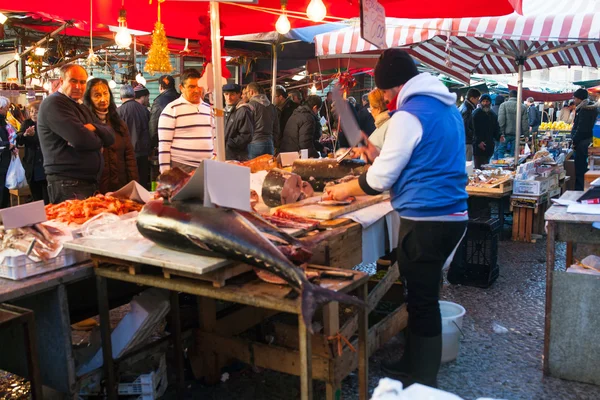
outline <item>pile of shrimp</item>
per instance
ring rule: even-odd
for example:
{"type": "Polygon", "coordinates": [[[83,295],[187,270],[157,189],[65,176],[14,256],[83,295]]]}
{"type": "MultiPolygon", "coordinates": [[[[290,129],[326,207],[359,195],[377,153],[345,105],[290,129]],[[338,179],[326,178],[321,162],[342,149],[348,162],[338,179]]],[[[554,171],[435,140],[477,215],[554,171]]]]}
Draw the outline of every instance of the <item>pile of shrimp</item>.
{"type": "Polygon", "coordinates": [[[120,199],[110,196],[99,194],[84,200],[68,200],[58,204],[50,204],[45,207],[46,214],[48,220],[54,220],[69,224],[82,224],[99,214],[105,212],[121,215],[140,210],[144,205],[134,201],[125,199],[120,199]]]}

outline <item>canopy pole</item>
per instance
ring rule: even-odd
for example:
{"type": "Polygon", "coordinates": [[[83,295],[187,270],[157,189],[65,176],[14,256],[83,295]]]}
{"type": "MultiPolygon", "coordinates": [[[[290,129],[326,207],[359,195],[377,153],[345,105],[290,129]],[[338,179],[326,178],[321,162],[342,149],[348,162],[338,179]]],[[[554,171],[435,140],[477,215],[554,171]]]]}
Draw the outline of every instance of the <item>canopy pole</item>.
{"type": "Polygon", "coordinates": [[[272,64],[272,86],[271,90],[272,98],[272,102],[274,105],[276,95],[275,91],[276,91],[278,67],[277,62],[278,55],[277,50],[277,45],[276,43],[272,43],[272,59],[273,57],[272,64]]]}
{"type": "Polygon", "coordinates": [[[216,144],[216,155],[218,161],[226,161],[225,151],[224,130],[224,113],[223,106],[222,83],[221,58],[220,26],[219,5],[218,1],[210,1],[211,38],[212,42],[212,60],[214,87],[213,105],[215,126],[216,144]]]}
{"type": "Polygon", "coordinates": [[[515,169],[518,165],[520,153],[520,141],[522,121],[521,120],[521,112],[523,105],[522,93],[523,87],[523,66],[525,62],[525,56],[523,55],[524,49],[524,43],[525,42],[521,41],[519,46],[520,54],[516,59],[518,66],[517,98],[516,117],[515,151],[514,155],[515,159],[515,169]]]}

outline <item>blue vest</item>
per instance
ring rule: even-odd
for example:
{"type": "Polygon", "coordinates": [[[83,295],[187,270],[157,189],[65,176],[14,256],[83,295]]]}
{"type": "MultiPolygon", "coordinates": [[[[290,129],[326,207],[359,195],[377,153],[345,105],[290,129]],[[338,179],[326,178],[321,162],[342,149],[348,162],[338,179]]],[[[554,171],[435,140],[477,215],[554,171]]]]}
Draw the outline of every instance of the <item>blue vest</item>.
{"type": "MultiPolygon", "coordinates": [[[[432,97],[424,95],[416,95],[406,100],[397,111],[405,111],[418,118],[422,126],[423,132],[421,140],[414,150],[408,163],[391,189],[392,205],[402,217],[437,217],[467,210],[467,201],[468,195],[466,191],[467,180],[465,146],[465,132],[462,118],[455,104],[447,105],[432,97]]],[[[394,140],[402,140],[402,131],[388,131],[387,136],[395,136],[394,140]]]]}

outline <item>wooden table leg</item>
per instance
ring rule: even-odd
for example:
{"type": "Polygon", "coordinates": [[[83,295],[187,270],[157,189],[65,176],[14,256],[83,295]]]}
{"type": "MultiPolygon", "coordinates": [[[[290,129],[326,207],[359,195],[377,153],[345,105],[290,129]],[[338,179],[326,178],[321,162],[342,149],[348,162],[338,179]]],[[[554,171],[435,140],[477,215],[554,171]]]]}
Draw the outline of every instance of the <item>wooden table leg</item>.
{"type": "Polygon", "coordinates": [[[556,223],[552,221],[548,221],[547,230],[546,271],[546,293],[545,316],[544,342],[543,357],[543,371],[544,375],[549,375],[549,354],[550,340],[551,318],[552,286],[552,279],[555,266],[555,247],[556,223]]]}
{"type": "MultiPolygon", "coordinates": [[[[204,332],[214,332],[216,327],[216,300],[204,297],[198,297],[199,329],[204,332]]],[[[197,354],[195,356],[200,358],[202,365],[202,369],[205,380],[208,384],[217,384],[220,380],[220,366],[216,352],[207,353],[197,354]]]]}
{"type": "MultiPolygon", "coordinates": [[[[359,310],[358,335],[358,367],[359,389],[359,400],[368,400],[368,347],[367,343],[368,339],[368,310],[367,307],[359,310]]],[[[359,288],[358,287],[359,298],[367,304],[368,302],[368,287],[366,283],[359,288]]]]}
{"type": "Polygon", "coordinates": [[[171,309],[170,316],[171,335],[174,352],[176,368],[176,373],[177,395],[179,399],[184,397],[185,384],[184,377],[184,359],[181,326],[181,320],[179,298],[179,293],[176,291],[170,291],[170,305],[171,309]]]}
{"type": "MultiPolygon", "coordinates": [[[[323,307],[324,333],[327,337],[336,335],[340,331],[339,322],[339,302],[331,302],[323,307]]],[[[341,387],[340,383],[336,381],[335,367],[336,363],[335,357],[337,357],[337,351],[334,358],[329,360],[329,381],[326,381],[326,400],[336,400],[340,398],[341,394],[341,387]]]]}
{"type": "Polygon", "coordinates": [[[573,254],[574,246],[573,242],[567,242],[566,251],[566,268],[568,269],[574,262],[574,258],[573,254]]]}
{"type": "Polygon", "coordinates": [[[300,378],[301,400],[312,400],[312,361],[311,336],[307,329],[301,314],[298,315],[299,327],[299,342],[300,364],[300,378]]]}
{"type": "Polygon", "coordinates": [[[30,312],[28,315],[27,322],[23,325],[25,346],[27,353],[27,364],[31,388],[32,400],[39,400],[43,399],[41,374],[39,364],[38,350],[35,332],[35,322],[34,313],[30,312]]]}
{"type": "Polygon", "coordinates": [[[100,330],[101,334],[104,372],[107,383],[107,396],[108,400],[117,400],[117,385],[112,354],[112,347],[110,323],[109,306],[107,290],[107,282],[106,278],[100,276],[96,276],[96,283],[98,302],[100,325],[100,330]]]}

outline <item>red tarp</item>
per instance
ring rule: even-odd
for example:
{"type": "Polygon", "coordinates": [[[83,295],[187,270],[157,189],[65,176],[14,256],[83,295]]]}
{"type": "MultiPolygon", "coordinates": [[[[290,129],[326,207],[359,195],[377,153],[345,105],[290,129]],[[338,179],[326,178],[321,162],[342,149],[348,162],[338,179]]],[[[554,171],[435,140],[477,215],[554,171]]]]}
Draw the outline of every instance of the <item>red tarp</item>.
{"type": "MultiPolygon", "coordinates": [[[[525,100],[529,97],[533,97],[536,102],[557,102],[562,101],[569,100],[573,98],[573,93],[547,93],[534,91],[526,89],[522,89],[523,96],[523,100],[525,100]]],[[[517,90],[517,86],[508,85],[509,90],[517,90]]]]}
{"type": "MultiPolygon", "coordinates": [[[[514,11],[521,12],[521,0],[500,0],[471,2],[463,0],[430,0],[426,3],[410,0],[379,0],[385,7],[387,17],[415,18],[485,16],[495,16],[508,14],[514,11]]],[[[199,28],[198,17],[208,15],[208,1],[174,1],[168,0],[161,4],[161,20],[165,25],[167,35],[173,37],[197,39],[199,28]]],[[[222,26],[221,34],[225,36],[252,33],[273,31],[278,15],[249,9],[236,5],[220,3],[220,10],[222,26]]],[[[90,4],[87,0],[67,1],[28,0],[8,2],[0,6],[0,11],[42,13],[58,21],[72,19],[88,23],[90,16],[90,4]]],[[[157,19],[157,0],[150,5],[148,0],[124,0],[129,29],[151,32],[157,19]]],[[[122,2],[117,0],[94,0],[93,5],[93,24],[116,25],[122,2]]],[[[337,17],[350,18],[359,17],[359,0],[324,0],[328,14],[337,17]]],[[[293,0],[288,2],[287,10],[305,13],[309,0],[293,0]]],[[[258,6],[280,10],[280,0],[259,0],[258,6]]],[[[312,24],[312,22],[294,18],[290,18],[293,29],[312,24]]]]}

